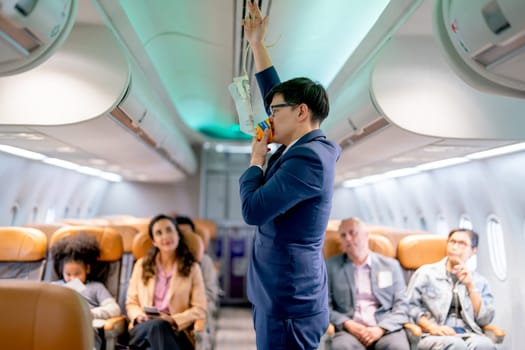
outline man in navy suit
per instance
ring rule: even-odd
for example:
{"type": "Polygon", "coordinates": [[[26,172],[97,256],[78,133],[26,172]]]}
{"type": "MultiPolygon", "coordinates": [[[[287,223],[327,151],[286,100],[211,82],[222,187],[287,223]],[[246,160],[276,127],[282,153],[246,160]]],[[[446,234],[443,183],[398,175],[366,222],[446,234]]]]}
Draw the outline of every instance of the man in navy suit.
{"type": "Polygon", "coordinates": [[[407,335],[403,329],[403,324],[409,322],[408,313],[408,301],[405,292],[405,283],[401,268],[397,260],[368,251],[368,235],[361,221],[355,218],[350,218],[342,221],[338,230],[344,253],[334,256],[327,260],[329,286],[330,320],[334,325],[337,331],[332,340],[331,349],[336,350],[409,350],[407,335]]]}
{"type": "Polygon", "coordinates": [[[260,10],[255,4],[248,2],[251,17],[244,21],[245,34],[253,51],[257,73],[256,77],[272,123],[273,141],[282,145],[270,159],[265,170],[269,129],[260,141],[253,139],[250,166],[240,178],[240,191],[243,217],[248,224],[257,226],[248,273],[248,296],[253,305],[253,316],[258,350],[273,350],[316,349],[329,323],[326,270],[322,254],[322,243],[331,208],[334,181],[335,163],[340,153],[339,146],[328,140],[319,128],[329,111],[328,98],[325,90],[321,85],[306,78],[298,78],[281,83],[264,45],[264,39],[268,17],[263,19],[260,10]]]}

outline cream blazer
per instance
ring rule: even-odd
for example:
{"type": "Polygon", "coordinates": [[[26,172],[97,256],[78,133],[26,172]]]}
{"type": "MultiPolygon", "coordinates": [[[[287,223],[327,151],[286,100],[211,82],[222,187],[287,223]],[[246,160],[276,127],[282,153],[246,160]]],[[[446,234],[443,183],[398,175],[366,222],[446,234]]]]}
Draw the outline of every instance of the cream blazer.
{"type": "MultiPolygon", "coordinates": [[[[185,277],[179,274],[176,267],[173,275],[168,292],[170,314],[178,326],[179,331],[191,326],[197,319],[206,319],[206,307],[207,303],[201,270],[198,264],[194,263],[192,267],[189,276],[185,277]]],[[[142,279],[143,265],[143,258],[141,258],[135,263],[128,287],[126,302],[126,310],[130,323],[130,330],[133,326],[135,318],[139,315],[144,314],[143,307],[153,305],[154,292],[155,286],[155,277],[150,278],[145,285],[142,279]]]]}

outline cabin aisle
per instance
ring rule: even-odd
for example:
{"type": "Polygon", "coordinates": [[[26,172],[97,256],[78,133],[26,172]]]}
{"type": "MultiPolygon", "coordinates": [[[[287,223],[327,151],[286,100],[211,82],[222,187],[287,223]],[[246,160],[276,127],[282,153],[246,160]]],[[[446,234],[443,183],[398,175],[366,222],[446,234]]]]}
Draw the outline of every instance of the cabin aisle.
{"type": "Polygon", "coordinates": [[[256,350],[255,334],[251,314],[251,309],[247,308],[231,307],[221,307],[217,327],[215,350],[256,350]]]}

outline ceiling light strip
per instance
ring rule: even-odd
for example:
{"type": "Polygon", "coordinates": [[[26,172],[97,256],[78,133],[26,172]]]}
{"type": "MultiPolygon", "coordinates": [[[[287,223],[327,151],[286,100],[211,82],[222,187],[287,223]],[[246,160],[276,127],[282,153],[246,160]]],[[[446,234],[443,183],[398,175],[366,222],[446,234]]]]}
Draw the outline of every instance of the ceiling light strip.
{"type": "Polygon", "coordinates": [[[95,176],[111,182],[118,182],[122,181],[122,176],[112,173],[89,167],[83,166],[67,161],[56,158],[47,157],[46,155],[38,153],[25,150],[20,148],[14,147],[7,145],[0,144],[0,152],[2,152],[29,159],[42,161],[44,163],[55,166],[75,171],[92,176],[95,176]]]}
{"type": "Polygon", "coordinates": [[[438,161],[426,163],[410,168],[406,168],[394,170],[381,174],[368,176],[360,178],[346,180],[342,182],[342,186],[346,188],[352,188],[377,182],[379,179],[383,180],[389,178],[405,176],[416,174],[422,171],[427,171],[460,164],[475,160],[498,156],[525,150],[525,142],[524,142],[496,148],[485,151],[473,153],[466,156],[446,159],[438,161]]]}

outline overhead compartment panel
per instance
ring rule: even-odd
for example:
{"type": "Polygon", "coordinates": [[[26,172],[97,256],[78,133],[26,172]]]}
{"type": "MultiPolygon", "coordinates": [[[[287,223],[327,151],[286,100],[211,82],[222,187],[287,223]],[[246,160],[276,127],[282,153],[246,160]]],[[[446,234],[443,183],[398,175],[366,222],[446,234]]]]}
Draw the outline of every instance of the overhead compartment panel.
{"type": "Polygon", "coordinates": [[[525,119],[523,115],[525,100],[482,92],[465,84],[446,63],[432,38],[421,36],[401,36],[393,38],[383,53],[384,60],[380,58],[372,75],[372,90],[377,105],[390,122],[406,130],[423,135],[450,138],[501,140],[520,140],[525,138],[525,119]]]}
{"type": "Polygon", "coordinates": [[[435,2],[433,17],[436,37],[450,64],[467,83],[480,90],[510,96],[525,98],[525,0],[515,0],[467,1],[461,0],[440,0],[435,2]]]}
{"type": "Polygon", "coordinates": [[[25,1],[5,0],[0,2],[0,76],[16,74],[33,68],[48,59],[63,43],[69,34],[75,21],[77,5],[77,0],[57,0],[51,1],[41,0],[25,1]]]}

